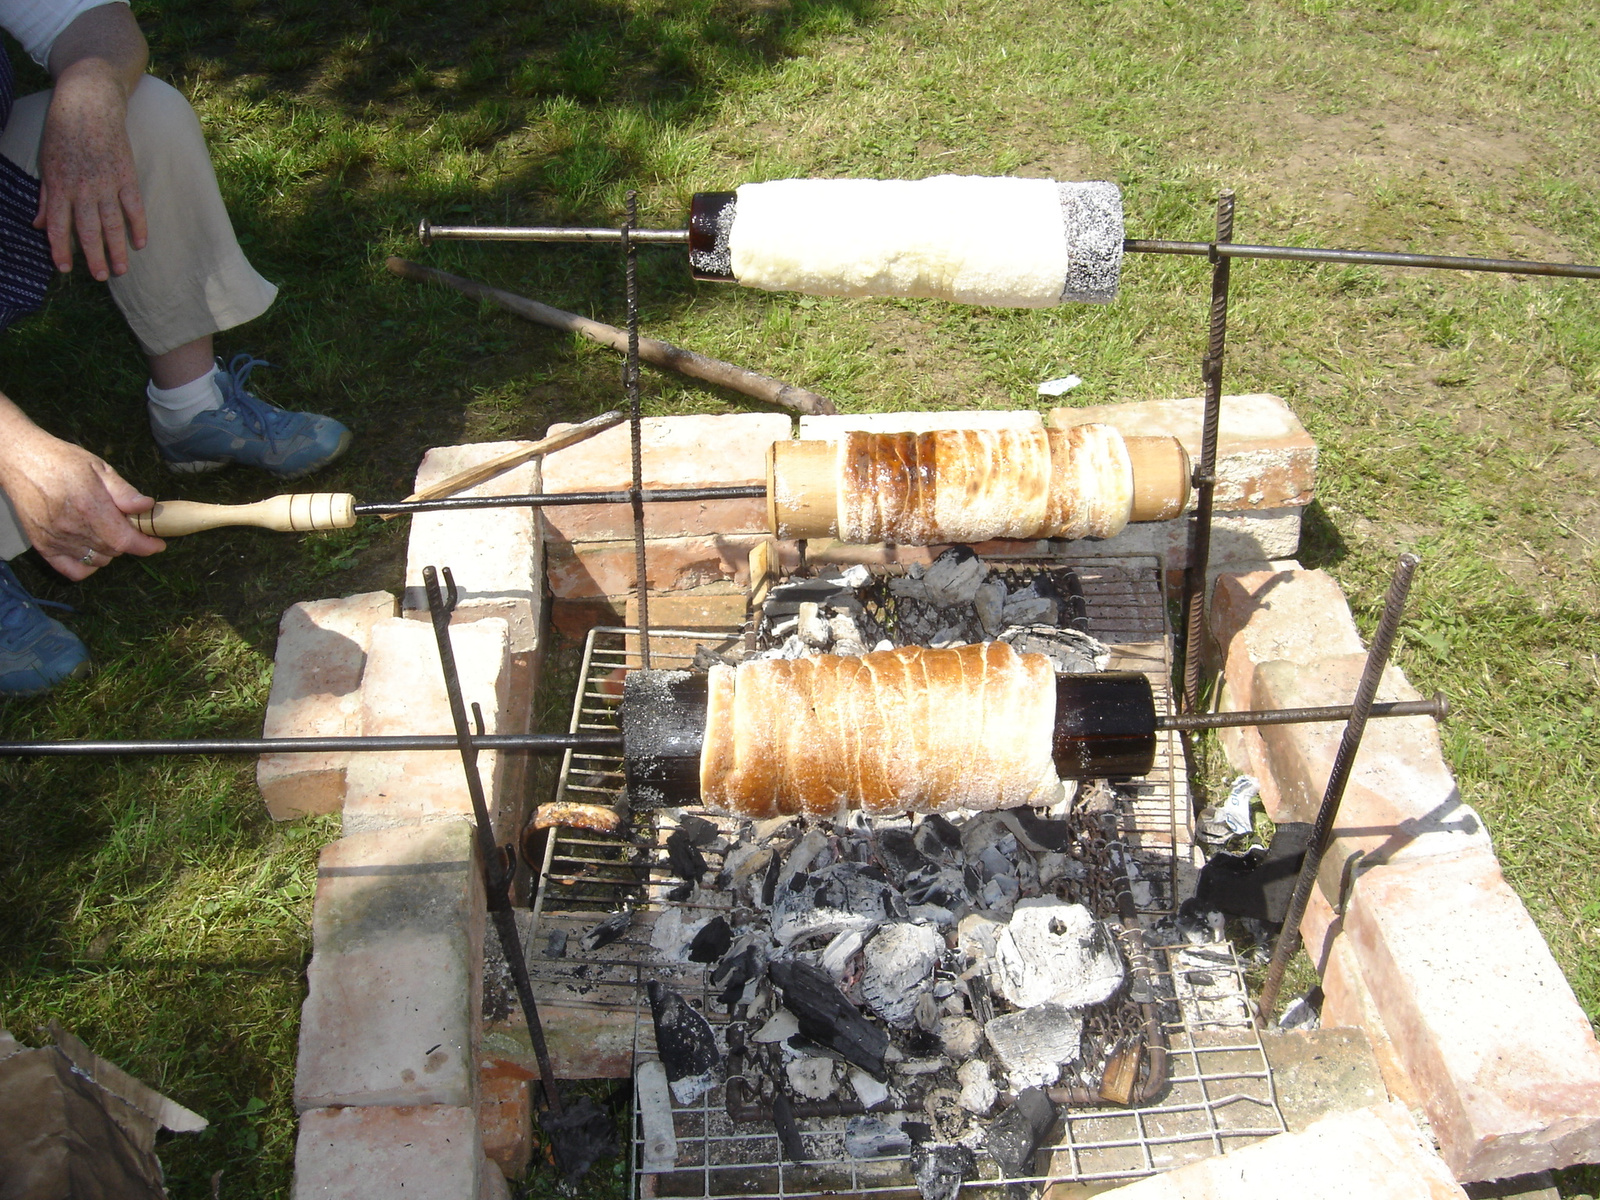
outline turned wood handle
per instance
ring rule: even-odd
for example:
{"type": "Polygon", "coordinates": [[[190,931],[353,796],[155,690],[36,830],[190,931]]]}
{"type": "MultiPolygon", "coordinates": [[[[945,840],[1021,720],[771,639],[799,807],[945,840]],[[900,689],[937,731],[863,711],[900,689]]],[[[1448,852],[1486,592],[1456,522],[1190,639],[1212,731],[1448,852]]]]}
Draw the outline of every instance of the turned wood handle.
{"type": "Polygon", "coordinates": [[[354,496],[347,493],[303,493],[279,495],[246,505],[222,505],[182,501],[158,502],[150,512],[131,516],[129,520],[143,533],[164,538],[184,535],[225,526],[252,526],[279,531],[300,532],[347,528],[355,525],[354,496]]]}

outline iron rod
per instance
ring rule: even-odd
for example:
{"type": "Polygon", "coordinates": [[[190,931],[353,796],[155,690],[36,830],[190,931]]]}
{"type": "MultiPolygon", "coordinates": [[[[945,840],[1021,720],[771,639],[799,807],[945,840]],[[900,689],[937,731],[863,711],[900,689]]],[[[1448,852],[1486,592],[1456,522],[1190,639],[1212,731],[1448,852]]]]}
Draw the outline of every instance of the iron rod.
{"type": "MultiPolygon", "coordinates": [[[[1600,279],[1600,265],[1359,250],[1184,241],[1180,240],[1127,238],[1123,242],[1124,253],[1384,266],[1600,279]]],[[[620,243],[621,230],[608,228],[548,227],[433,226],[425,219],[418,230],[424,245],[436,240],[485,240],[552,243],[620,243]]],[[[632,239],[639,244],[688,245],[688,229],[640,229],[632,231],[632,239]]]]}
{"type": "MultiPolygon", "coordinates": [[[[1350,719],[1355,711],[1352,705],[1270,710],[1244,710],[1232,712],[1199,713],[1159,716],[1156,723],[1159,730],[1196,731],[1238,727],[1344,721],[1350,719]]],[[[1449,715],[1449,704],[1441,694],[1429,699],[1372,703],[1368,718],[1397,718],[1411,716],[1429,716],[1442,721],[1449,715]]]]}
{"type": "MultiPolygon", "coordinates": [[[[458,749],[459,741],[455,735],[393,735],[278,738],[241,738],[0,741],[0,757],[41,756],[45,757],[195,755],[426,751],[458,749]]],[[[471,735],[471,741],[479,750],[524,751],[542,756],[577,750],[621,749],[621,733],[471,735]]]]}
{"type": "MultiPolygon", "coordinates": [[[[509,507],[549,507],[613,503],[631,504],[634,498],[632,489],[608,491],[543,493],[477,497],[455,496],[431,500],[360,503],[352,507],[357,515],[387,515],[419,512],[463,510],[509,507]]],[[[766,485],[731,485],[714,487],[669,489],[642,489],[638,496],[643,503],[690,502],[724,499],[760,499],[767,495],[766,485]]]]}
{"type": "Polygon", "coordinates": [[[1419,558],[1410,552],[1401,554],[1388,590],[1378,628],[1374,636],[1322,800],[1294,890],[1271,959],[1257,1009],[1257,1024],[1265,1025],[1271,1019],[1288,961],[1301,943],[1299,927],[1326,852],[1350,772],[1358,752],[1367,719],[1374,709],[1374,699],[1392,648],[1419,558]]]}
{"type": "Polygon", "coordinates": [[[626,218],[621,241],[624,260],[627,348],[623,371],[623,381],[629,407],[631,470],[631,502],[635,550],[635,584],[641,667],[647,671],[652,667],[649,631],[647,558],[644,515],[642,456],[642,417],[640,388],[639,323],[636,244],[633,237],[637,222],[637,191],[629,190],[626,196],[626,218]]]}
{"type": "MultiPolygon", "coordinates": [[[[1217,446],[1218,442],[1230,279],[1230,260],[1216,253],[1212,258],[1213,267],[1207,351],[1202,363],[1204,398],[1200,460],[1194,469],[1193,482],[1197,490],[1197,501],[1191,525],[1189,568],[1186,574],[1182,606],[1183,644],[1183,707],[1190,712],[1198,710],[1201,671],[1200,652],[1204,628],[1205,594],[1212,528],[1217,446]]],[[[1216,208],[1216,246],[1231,241],[1235,207],[1235,192],[1226,188],[1219,193],[1216,208]]]]}

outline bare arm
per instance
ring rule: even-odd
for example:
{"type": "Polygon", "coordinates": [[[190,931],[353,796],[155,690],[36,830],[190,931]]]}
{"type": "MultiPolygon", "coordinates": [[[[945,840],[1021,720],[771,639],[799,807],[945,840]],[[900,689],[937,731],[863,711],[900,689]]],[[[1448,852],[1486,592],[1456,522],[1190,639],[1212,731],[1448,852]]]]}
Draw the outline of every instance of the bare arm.
{"type": "Polygon", "coordinates": [[[52,567],[71,580],[82,580],[106,563],[86,564],[81,560],[91,551],[105,560],[123,553],[150,555],[165,548],[165,542],[136,532],[126,515],[150,510],[154,502],[131,486],[100,458],[39,428],[8,399],[0,395],[0,486],[12,502],[28,539],[52,567]]]}
{"type": "Polygon", "coordinates": [[[146,240],[145,216],[126,130],[127,100],[143,75],[148,57],[147,45],[127,4],[111,3],[85,11],[64,30],[51,47],[48,65],[55,87],[40,148],[41,198],[34,225],[47,231],[55,264],[60,271],[71,271],[74,230],[91,274],[100,281],[126,272],[128,247],[141,250],[146,240]]]}

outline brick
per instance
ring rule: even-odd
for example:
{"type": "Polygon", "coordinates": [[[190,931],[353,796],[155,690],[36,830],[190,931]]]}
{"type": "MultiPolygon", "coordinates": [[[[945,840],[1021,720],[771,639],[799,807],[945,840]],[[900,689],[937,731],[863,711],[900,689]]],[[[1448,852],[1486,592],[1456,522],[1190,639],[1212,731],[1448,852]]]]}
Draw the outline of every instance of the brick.
{"type": "MultiPolygon", "coordinates": [[[[363,689],[363,724],[369,735],[450,734],[454,732],[432,627],[409,619],[385,620],[374,627],[363,689]]],[[[417,821],[473,816],[461,759],[453,750],[354,754],[347,775],[344,829],[352,833],[417,821]]],[[[509,708],[512,682],[506,623],[497,618],[451,627],[452,647],[468,712],[475,701],[481,706],[487,732],[501,732],[513,723],[509,708]]],[[[478,767],[498,836],[503,841],[513,836],[512,815],[499,801],[504,793],[503,756],[486,751],[478,756],[478,767]]]]}
{"type": "Polygon", "coordinates": [[[478,1141],[474,1109],[430,1104],[418,1107],[323,1108],[302,1113],[296,1151],[291,1200],[391,1200],[395,1197],[414,1195],[432,1200],[471,1200],[479,1194],[483,1157],[478,1141]]]}
{"type": "MultiPolygon", "coordinates": [[[[1313,498],[1316,480],[1317,446],[1288,406],[1275,395],[1253,394],[1223,397],[1218,431],[1217,478],[1213,500],[1217,512],[1304,506],[1313,498]]],[[[1203,399],[1191,398],[1051,410],[1050,423],[1054,427],[1105,422],[1128,436],[1176,436],[1197,463],[1200,455],[1203,399]]]]}
{"type": "Polygon", "coordinates": [[[1421,1099],[1384,1024],[1348,938],[1336,936],[1330,941],[1325,972],[1323,976],[1324,1001],[1321,1015],[1323,1027],[1352,1027],[1361,1029],[1370,1041],[1387,1093],[1413,1111],[1421,1108],[1421,1099]]]}
{"type": "Polygon", "coordinates": [[[512,1200],[512,1194],[506,1178],[495,1164],[486,1157],[480,1175],[481,1180],[480,1185],[479,1200],[512,1200]]]}
{"type": "Polygon", "coordinates": [[[1291,1196],[1301,1200],[1465,1200],[1466,1193],[1456,1184],[1402,1105],[1391,1102],[1358,1110],[1331,1114],[1298,1132],[1275,1136],[1220,1156],[1210,1157],[1102,1194],[1120,1200],[1276,1200],[1291,1196]]]}
{"type": "MultiPolygon", "coordinates": [[[[344,598],[301,602],[290,607],[280,620],[272,686],[263,725],[263,737],[353,736],[361,733],[360,688],[373,624],[396,613],[395,597],[387,592],[370,592],[344,598]]],[[[343,804],[349,753],[262,755],[257,762],[257,784],[273,820],[337,812],[343,804]]]]}
{"type": "Polygon", "coordinates": [[[313,957],[307,972],[308,994],[302,1012],[294,1099],[301,1112],[331,1106],[476,1105],[477,1082],[475,1020],[480,1009],[485,906],[470,823],[450,821],[354,835],[327,846],[320,856],[312,923],[313,957]]]}
{"type": "MultiPolygon", "coordinates": [[[[725,581],[748,587],[748,559],[751,548],[767,539],[764,533],[659,539],[646,542],[646,571],[649,588],[659,591],[681,591],[725,581]]],[[[635,588],[635,547],[632,540],[551,545],[546,569],[552,594],[559,599],[590,599],[627,594],[635,588]]]]}
{"type": "MultiPolygon", "coordinates": [[[[654,594],[649,597],[649,618],[653,628],[716,631],[742,628],[745,622],[749,600],[745,591],[731,584],[714,584],[692,592],[654,594]]],[[[630,628],[637,625],[638,599],[636,594],[622,598],[625,606],[624,621],[630,628]]]]}
{"type": "MultiPolygon", "coordinates": [[[[1358,852],[1362,857],[1353,870],[1367,871],[1382,864],[1473,851],[1493,856],[1487,829],[1476,812],[1463,803],[1453,775],[1445,764],[1436,721],[1427,717],[1370,719],[1352,767],[1319,876],[1319,886],[1331,902],[1339,900],[1347,861],[1358,852]]],[[[1261,726],[1258,732],[1277,801],[1267,814],[1275,821],[1315,821],[1345,727],[1343,722],[1261,726]]],[[[1365,664],[1365,654],[1332,655],[1316,663],[1264,662],[1256,666],[1253,702],[1264,709],[1348,704],[1353,697],[1365,664]]],[[[1376,694],[1379,701],[1419,698],[1399,667],[1390,663],[1376,694]]]]}
{"type": "MultiPolygon", "coordinates": [[[[538,993],[535,983],[539,1011],[553,1070],[559,1079],[632,1078],[637,1040],[648,1028],[648,1016],[641,1031],[635,1010],[605,1008],[592,1004],[565,1002],[538,993]]],[[[482,1045],[484,1052],[536,1072],[537,1064],[520,1007],[514,1005],[505,1018],[486,1025],[482,1045]]]]}
{"type": "Polygon", "coordinates": [[[537,1078],[537,1072],[516,1063],[488,1057],[480,1065],[480,1085],[478,1119],[484,1152],[504,1178],[519,1179],[527,1170],[531,1160],[533,1145],[531,1079],[537,1078]]]}
{"type": "Polygon", "coordinates": [[[1600,1044],[1536,926],[1490,854],[1468,853],[1453,858],[1397,863],[1368,871],[1357,880],[1343,925],[1376,1008],[1420,1097],[1444,1157],[1459,1180],[1472,1181],[1507,1178],[1600,1159],[1600,1044]]]}
{"type": "Polygon", "coordinates": [[[1219,574],[1213,588],[1208,609],[1210,663],[1225,676],[1234,703],[1241,709],[1259,708],[1252,695],[1256,664],[1268,661],[1311,663],[1333,655],[1363,653],[1365,649],[1340,586],[1327,572],[1302,569],[1297,562],[1280,560],[1249,572],[1219,574]]]}
{"type": "MultiPolygon", "coordinates": [[[[641,423],[641,468],[645,488],[678,488],[764,484],[770,444],[792,437],[792,418],[776,412],[646,418],[641,423]]],[[[620,490],[632,486],[630,429],[625,424],[543,457],[543,484],[551,492],[620,490]]],[[[645,507],[646,538],[768,532],[766,498],[659,503],[645,507]]],[[[551,506],[544,511],[546,542],[561,544],[629,539],[633,536],[633,514],[629,504],[551,506]]],[[[558,424],[550,427],[552,435],[571,426],[558,424]]]]}
{"type": "MultiPolygon", "coordinates": [[[[543,618],[542,553],[539,510],[525,506],[450,512],[419,513],[412,515],[402,607],[406,616],[427,620],[427,605],[422,574],[424,566],[450,567],[459,591],[459,602],[451,620],[461,624],[493,616],[507,621],[513,652],[537,651],[543,618]]],[[[415,475],[417,491],[462,470],[531,444],[513,441],[430,448],[415,475]]],[[[541,489],[540,463],[535,460],[458,494],[464,497],[538,493],[541,489]]]]}
{"type": "Polygon", "coordinates": [[[798,437],[802,440],[836,440],[845,432],[864,431],[887,433],[920,433],[947,429],[958,430],[1035,430],[1044,427],[1040,414],[1033,410],[924,410],[907,412],[807,415],[800,417],[798,437]]]}
{"type": "MultiPolygon", "coordinates": [[[[1267,509],[1214,513],[1208,563],[1212,569],[1291,557],[1298,552],[1303,511],[1298,506],[1267,509]]],[[[1157,557],[1171,570],[1189,566],[1192,517],[1187,515],[1170,521],[1128,524],[1121,534],[1104,540],[1081,539],[1071,543],[1073,558],[1157,557]]]]}
{"type": "Polygon", "coordinates": [[[1357,1110],[1384,1103],[1390,1098],[1369,1040],[1362,1028],[1325,1026],[1308,1030],[1266,1030],[1261,1039],[1273,1080],[1273,1090],[1289,1133],[1299,1132],[1333,1112],[1357,1110]]]}

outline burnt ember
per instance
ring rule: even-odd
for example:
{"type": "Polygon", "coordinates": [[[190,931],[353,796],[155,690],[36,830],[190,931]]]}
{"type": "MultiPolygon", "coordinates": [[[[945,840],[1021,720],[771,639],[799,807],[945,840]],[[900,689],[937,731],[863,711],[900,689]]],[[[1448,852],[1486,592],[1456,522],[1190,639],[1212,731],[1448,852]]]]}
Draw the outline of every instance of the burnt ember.
{"type": "Polygon", "coordinates": [[[782,1004],[798,1019],[801,1036],[833,1051],[882,1082],[886,1079],[884,1056],[888,1046],[888,1036],[884,1031],[864,1018],[829,976],[819,969],[802,962],[774,962],[768,968],[770,979],[782,992],[782,1004]]]}
{"type": "Polygon", "coordinates": [[[668,836],[666,846],[670,865],[675,875],[692,884],[700,880],[707,868],[706,861],[689,832],[681,827],[668,836]]]}
{"type": "Polygon", "coordinates": [[[796,1162],[805,1161],[805,1152],[791,1102],[781,1089],[774,1089],[771,1106],[774,1124],[784,1156],[789,1161],[796,1162]]]}
{"type": "Polygon", "coordinates": [[[688,955],[689,961],[703,964],[718,963],[729,950],[733,939],[732,931],[725,918],[718,916],[707,922],[695,936],[691,942],[688,955]]]}
{"type": "Polygon", "coordinates": [[[935,1144],[917,1144],[911,1151],[909,1164],[923,1200],[954,1200],[966,1180],[977,1177],[977,1164],[973,1152],[963,1145],[935,1144]]]}
{"type": "Polygon", "coordinates": [[[686,1002],[682,996],[655,980],[647,985],[659,1057],[665,1069],[675,1097],[682,1103],[689,1103],[704,1091],[692,1085],[703,1079],[709,1087],[709,1075],[722,1060],[714,1035],[705,1017],[686,1002]]]}
{"type": "Polygon", "coordinates": [[[1314,826],[1308,823],[1285,823],[1277,827],[1270,846],[1264,849],[1258,846],[1240,855],[1223,851],[1212,856],[1201,871],[1196,894],[1184,907],[1194,912],[1218,911],[1233,916],[1250,918],[1276,925],[1284,920],[1314,826]]]}
{"type": "Polygon", "coordinates": [[[991,1124],[984,1147],[1007,1176],[1032,1175],[1032,1158],[1054,1123],[1056,1116],[1055,1108],[1042,1088],[1034,1087],[1020,1092],[1013,1103],[991,1124]]]}
{"type": "Polygon", "coordinates": [[[581,946],[588,951],[597,950],[618,940],[628,931],[632,921],[632,913],[625,909],[606,918],[590,928],[580,938],[581,946]]]}

